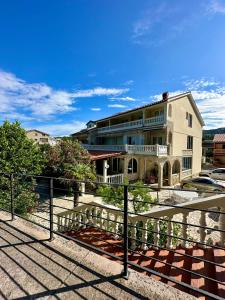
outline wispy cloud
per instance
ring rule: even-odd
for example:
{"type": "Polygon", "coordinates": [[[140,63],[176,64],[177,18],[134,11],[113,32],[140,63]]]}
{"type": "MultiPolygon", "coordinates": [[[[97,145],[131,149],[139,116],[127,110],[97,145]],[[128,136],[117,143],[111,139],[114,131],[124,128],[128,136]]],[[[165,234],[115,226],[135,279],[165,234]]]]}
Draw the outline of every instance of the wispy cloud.
{"type": "Polygon", "coordinates": [[[206,6],[206,11],[210,14],[225,14],[225,2],[220,0],[211,0],[206,6]]]}
{"type": "Polygon", "coordinates": [[[96,87],[91,89],[71,91],[57,90],[44,83],[29,83],[17,77],[11,73],[0,71],[0,115],[7,118],[13,118],[13,116],[21,120],[28,118],[45,119],[55,115],[68,113],[77,109],[74,105],[77,99],[104,96],[118,96],[130,90],[127,88],[114,88],[96,87]]]}
{"type": "Polygon", "coordinates": [[[219,84],[220,83],[214,80],[208,80],[203,78],[199,80],[188,80],[184,81],[184,85],[188,88],[186,89],[193,90],[200,89],[214,86],[218,86],[219,84]]]}
{"type": "Polygon", "coordinates": [[[123,85],[128,86],[133,85],[134,81],[135,80],[128,80],[124,82],[123,85]]]}
{"type": "Polygon", "coordinates": [[[129,91],[129,89],[127,88],[120,88],[122,89],[116,88],[110,88],[96,87],[96,88],[84,90],[79,90],[73,93],[72,94],[74,98],[86,98],[95,96],[99,96],[120,95],[124,93],[129,91]]]}
{"type": "MultiPolygon", "coordinates": [[[[192,94],[201,113],[206,125],[205,128],[210,128],[225,127],[225,117],[224,119],[225,111],[225,84],[209,79],[199,79],[197,80],[185,80],[183,83],[184,89],[174,91],[169,93],[171,97],[172,96],[183,93],[187,90],[187,86],[191,90],[192,94]]],[[[160,95],[151,96],[152,101],[160,100],[162,96],[160,95]]]]}
{"type": "Polygon", "coordinates": [[[123,108],[128,107],[126,105],[118,104],[109,104],[108,107],[113,108],[123,108]]]}
{"type": "Polygon", "coordinates": [[[95,111],[100,111],[102,109],[100,108],[90,108],[90,110],[95,111]]]}
{"type": "Polygon", "coordinates": [[[132,97],[127,96],[125,97],[112,97],[108,99],[111,101],[123,101],[134,102],[138,100],[132,97]]]}
{"type": "Polygon", "coordinates": [[[193,10],[191,6],[183,5],[176,1],[176,5],[171,2],[164,1],[157,5],[150,4],[150,5],[140,16],[133,24],[133,27],[131,39],[133,43],[141,45],[154,46],[160,46],[166,42],[174,39],[182,34],[184,30],[192,26],[198,21],[200,13],[193,10]]]}

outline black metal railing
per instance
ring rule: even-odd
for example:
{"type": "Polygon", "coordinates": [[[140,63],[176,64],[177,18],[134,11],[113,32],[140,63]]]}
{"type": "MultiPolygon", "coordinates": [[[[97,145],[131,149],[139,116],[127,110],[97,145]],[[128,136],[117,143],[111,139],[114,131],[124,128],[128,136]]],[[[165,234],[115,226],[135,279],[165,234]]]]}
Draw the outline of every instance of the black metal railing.
{"type": "MultiPolygon", "coordinates": [[[[74,190],[73,181],[68,179],[20,174],[0,174],[0,209],[11,213],[11,220],[18,216],[48,230],[50,234],[49,239],[52,240],[54,234],[76,242],[83,246],[117,261],[123,264],[123,277],[128,278],[129,267],[146,273],[195,296],[204,296],[214,299],[221,299],[225,297],[225,193],[215,192],[195,191],[195,199],[181,203],[170,202],[171,198],[176,198],[176,192],[181,199],[179,188],[157,188],[146,186],[110,184],[91,182],[78,182],[79,190],[74,190]],[[114,189],[114,193],[102,194],[99,189],[100,185],[114,189]],[[141,197],[134,193],[135,189],[148,191],[141,197]],[[84,190],[84,185],[89,185],[88,193],[84,190]],[[151,202],[145,195],[152,196],[151,202]],[[97,201],[101,195],[102,202],[97,201]],[[103,198],[107,198],[106,205],[103,198]],[[78,200],[77,193],[81,194],[78,200]],[[167,197],[167,201],[162,199],[167,197]],[[113,206],[108,204],[113,202],[113,206]]],[[[191,190],[181,190],[189,195],[191,190]]]]}

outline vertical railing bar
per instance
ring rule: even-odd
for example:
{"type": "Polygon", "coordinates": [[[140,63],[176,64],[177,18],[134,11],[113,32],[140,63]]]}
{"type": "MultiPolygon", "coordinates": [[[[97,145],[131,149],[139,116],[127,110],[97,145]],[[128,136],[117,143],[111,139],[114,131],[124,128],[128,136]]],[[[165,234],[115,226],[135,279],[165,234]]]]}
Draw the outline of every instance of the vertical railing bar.
{"type": "Polygon", "coordinates": [[[11,208],[10,206],[11,212],[11,221],[15,220],[14,219],[14,187],[13,182],[14,178],[13,174],[10,174],[10,200],[11,208]]]}
{"type": "Polygon", "coordinates": [[[124,264],[123,277],[127,279],[128,279],[128,186],[126,185],[124,185],[124,225],[123,223],[124,229],[124,264]]]}
{"type": "Polygon", "coordinates": [[[50,220],[50,236],[49,240],[52,241],[53,239],[53,225],[54,227],[53,218],[53,195],[54,197],[53,192],[53,179],[51,176],[50,180],[49,193],[49,210],[50,216],[49,214],[50,220]]]}

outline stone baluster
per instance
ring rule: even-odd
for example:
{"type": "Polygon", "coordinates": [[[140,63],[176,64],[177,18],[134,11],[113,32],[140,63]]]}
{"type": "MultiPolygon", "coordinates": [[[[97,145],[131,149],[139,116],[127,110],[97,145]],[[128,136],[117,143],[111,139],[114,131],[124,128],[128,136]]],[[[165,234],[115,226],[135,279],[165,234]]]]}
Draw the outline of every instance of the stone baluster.
{"type": "Polygon", "coordinates": [[[107,209],[107,215],[106,228],[105,229],[106,231],[110,231],[110,220],[109,222],[110,217],[110,213],[107,209]]]}
{"type": "Polygon", "coordinates": [[[154,230],[153,228],[154,232],[154,247],[157,247],[159,242],[159,230],[160,232],[159,224],[159,220],[154,220],[154,230]]]}
{"type": "Polygon", "coordinates": [[[103,209],[100,209],[100,214],[99,218],[100,224],[100,228],[103,229],[104,224],[104,220],[102,219],[103,215],[103,209]]]}
{"type": "Polygon", "coordinates": [[[86,210],[84,209],[80,212],[82,212],[82,224],[81,224],[85,229],[86,227],[87,219],[86,214],[86,210]]]}
{"type": "Polygon", "coordinates": [[[188,214],[189,214],[186,210],[183,214],[183,218],[182,222],[186,224],[183,224],[182,227],[182,238],[185,239],[181,241],[182,246],[185,247],[187,246],[187,240],[186,242],[187,236],[187,231],[188,227],[187,222],[188,214]]]}
{"type": "MultiPolygon", "coordinates": [[[[223,214],[220,214],[219,219],[219,228],[220,230],[224,230],[225,228],[225,214],[222,213],[225,213],[225,207],[221,207],[220,210],[220,212],[223,214]]],[[[219,243],[221,247],[222,245],[224,248],[225,244],[225,232],[220,232],[220,239],[219,243]]]]}
{"type": "Polygon", "coordinates": [[[57,219],[57,229],[60,233],[61,231],[61,218],[58,214],[57,219]]]}
{"type": "Polygon", "coordinates": [[[143,250],[147,250],[148,248],[147,243],[146,245],[147,241],[147,235],[148,237],[147,227],[147,220],[145,220],[144,222],[143,220],[142,233],[142,239],[141,237],[142,241],[141,248],[143,250]]]}
{"type": "Polygon", "coordinates": [[[137,223],[135,222],[130,224],[132,225],[131,228],[131,248],[133,251],[136,247],[136,243],[137,229],[137,223]]]}
{"type": "MultiPolygon", "coordinates": [[[[206,230],[205,228],[201,228],[199,229],[200,237],[200,242],[203,243],[205,242],[206,234],[206,230]]],[[[201,210],[200,222],[200,226],[206,227],[206,213],[202,211],[201,210]]],[[[205,245],[200,245],[198,246],[203,248],[204,246],[205,245]]]]}
{"type": "Polygon", "coordinates": [[[68,228],[69,220],[69,214],[68,211],[65,215],[65,230],[69,229],[68,228]]]}
{"type": "Polygon", "coordinates": [[[84,225],[81,223],[82,221],[82,216],[81,212],[82,214],[81,210],[80,212],[78,212],[77,216],[78,228],[79,228],[84,225]]]}
{"type": "Polygon", "coordinates": [[[173,227],[173,223],[171,221],[172,217],[169,217],[168,220],[167,235],[168,233],[166,247],[168,248],[172,248],[173,244],[172,243],[173,227]]]}
{"type": "Polygon", "coordinates": [[[95,206],[94,209],[92,211],[92,221],[94,226],[98,225],[97,224],[97,209],[95,206]]]}

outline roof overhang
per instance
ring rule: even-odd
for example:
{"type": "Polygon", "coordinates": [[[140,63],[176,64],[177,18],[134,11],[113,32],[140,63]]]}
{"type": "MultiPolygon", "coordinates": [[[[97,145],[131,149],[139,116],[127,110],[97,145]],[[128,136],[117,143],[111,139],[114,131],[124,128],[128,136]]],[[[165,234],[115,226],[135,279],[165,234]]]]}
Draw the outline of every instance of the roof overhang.
{"type": "Polygon", "coordinates": [[[113,157],[118,157],[124,154],[125,154],[125,152],[105,151],[96,151],[90,150],[88,151],[91,157],[91,160],[94,161],[98,160],[105,159],[113,157]]]}

